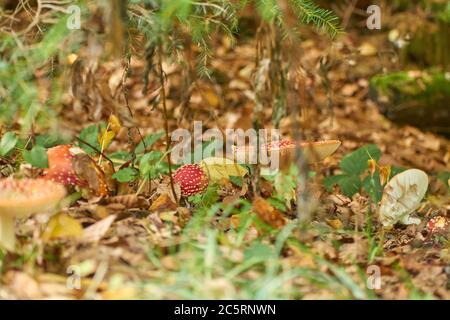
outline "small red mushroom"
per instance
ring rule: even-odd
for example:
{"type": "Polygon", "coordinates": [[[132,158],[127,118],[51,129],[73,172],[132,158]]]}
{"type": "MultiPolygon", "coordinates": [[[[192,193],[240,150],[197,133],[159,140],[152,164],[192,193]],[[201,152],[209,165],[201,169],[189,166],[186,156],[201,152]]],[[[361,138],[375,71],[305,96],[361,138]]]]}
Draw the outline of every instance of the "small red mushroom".
{"type": "Polygon", "coordinates": [[[433,217],[435,218],[430,219],[428,223],[427,224],[427,228],[428,232],[432,234],[435,233],[442,233],[447,231],[449,226],[449,222],[446,217],[440,216],[433,217]]]}
{"type": "Polygon", "coordinates": [[[173,176],[173,180],[181,186],[181,192],[183,196],[190,196],[199,193],[203,192],[207,187],[209,183],[209,180],[206,174],[198,164],[188,164],[184,165],[176,170],[173,176]]]}
{"type": "Polygon", "coordinates": [[[60,183],[67,186],[69,185],[86,186],[85,182],[79,179],[73,167],[73,160],[76,154],[75,150],[73,150],[77,148],[70,145],[61,145],[53,147],[47,150],[49,168],[44,170],[43,174],[43,178],[49,180],[60,183]]]}

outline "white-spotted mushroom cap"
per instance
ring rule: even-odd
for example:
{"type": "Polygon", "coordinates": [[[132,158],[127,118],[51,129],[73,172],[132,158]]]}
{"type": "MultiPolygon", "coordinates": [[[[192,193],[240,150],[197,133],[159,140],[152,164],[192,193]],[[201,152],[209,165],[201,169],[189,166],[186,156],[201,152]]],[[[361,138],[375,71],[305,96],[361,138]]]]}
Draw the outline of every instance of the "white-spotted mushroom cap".
{"type": "Polygon", "coordinates": [[[288,139],[281,139],[283,140],[274,141],[261,145],[261,149],[269,151],[269,152],[275,150],[286,150],[295,149],[297,144],[295,141],[288,139]]]}
{"type": "Polygon", "coordinates": [[[187,164],[177,169],[173,175],[174,182],[179,184],[181,188],[182,196],[190,196],[204,191],[207,187],[209,183],[209,180],[206,174],[198,164],[187,164]]]}
{"type": "Polygon", "coordinates": [[[58,183],[42,179],[12,179],[9,178],[0,180],[0,216],[23,217],[33,214],[40,213],[44,213],[55,208],[59,201],[63,199],[66,193],[64,186],[58,183]]]}
{"type": "Polygon", "coordinates": [[[297,144],[295,141],[288,139],[281,139],[283,140],[274,141],[261,145],[261,151],[266,153],[266,154],[273,162],[276,158],[278,162],[278,167],[281,169],[285,169],[289,168],[291,164],[295,161],[295,156],[297,144]]]}
{"type": "Polygon", "coordinates": [[[73,160],[75,157],[77,148],[70,145],[60,145],[49,149],[47,151],[49,168],[44,170],[43,174],[43,178],[49,180],[60,183],[67,186],[68,185],[86,186],[86,182],[79,179],[74,169],[73,164],[73,160]]]}
{"type": "MultiPolygon", "coordinates": [[[[282,169],[291,166],[289,165],[295,161],[295,155],[297,146],[301,149],[302,153],[307,161],[311,163],[317,162],[322,160],[334,153],[339,147],[341,143],[339,140],[330,140],[311,142],[304,142],[298,143],[289,139],[283,139],[278,141],[274,141],[262,145],[259,152],[266,153],[270,158],[276,151],[278,154],[279,167],[282,169]]],[[[255,152],[255,148],[252,146],[235,147],[233,149],[233,157],[235,161],[249,163],[251,159],[255,159],[255,155],[251,154],[255,152]]]]}

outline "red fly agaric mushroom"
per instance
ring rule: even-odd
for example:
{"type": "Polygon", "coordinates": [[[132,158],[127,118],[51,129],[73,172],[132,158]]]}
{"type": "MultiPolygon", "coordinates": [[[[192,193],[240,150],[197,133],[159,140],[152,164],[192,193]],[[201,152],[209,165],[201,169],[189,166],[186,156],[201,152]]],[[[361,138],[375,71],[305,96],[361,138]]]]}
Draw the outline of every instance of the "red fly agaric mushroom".
{"type": "Polygon", "coordinates": [[[0,181],[0,246],[10,251],[14,251],[15,245],[14,218],[20,218],[39,213],[44,213],[53,210],[66,194],[64,186],[58,183],[42,179],[4,179],[0,181]]]}
{"type": "Polygon", "coordinates": [[[85,182],[80,180],[77,175],[73,167],[73,160],[77,152],[77,148],[71,145],[61,145],[53,147],[47,150],[49,168],[44,170],[43,178],[66,185],[70,185],[85,186],[85,182]]]}
{"type": "Polygon", "coordinates": [[[181,192],[183,196],[189,196],[194,195],[203,191],[206,189],[209,183],[209,180],[206,174],[198,164],[188,164],[184,165],[176,170],[173,176],[173,180],[181,186],[181,192]]]}
{"type": "Polygon", "coordinates": [[[442,216],[437,216],[431,219],[430,219],[428,223],[427,224],[427,228],[428,232],[432,234],[435,233],[442,233],[447,231],[449,226],[449,223],[446,217],[442,216]]]}
{"type": "MultiPolygon", "coordinates": [[[[296,148],[299,147],[306,160],[310,163],[321,161],[335,152],[341,144],[341,142],[337,140],[329,140],[313,142],[304,142],[298,143],[289,139],[283,139],[278,141],[274,141],[264,144],[260,148],[260,152],[266,153],[271,158],[274,153],[278,153],[279,164],[279,168],[282,169],[288,168],[295,160],[296,148]]],[[[235,160],[239,161],[250,162],[251,156],[255,152],[255,148],[251,146],[246,146],[242,147],[234,147],[233,150],[235,160]]]]}

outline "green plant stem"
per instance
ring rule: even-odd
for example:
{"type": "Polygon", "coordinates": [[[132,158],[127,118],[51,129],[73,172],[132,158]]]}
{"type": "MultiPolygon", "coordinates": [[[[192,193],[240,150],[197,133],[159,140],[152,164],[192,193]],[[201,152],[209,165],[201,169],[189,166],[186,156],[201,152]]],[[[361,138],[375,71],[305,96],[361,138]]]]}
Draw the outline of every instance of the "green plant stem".
{"type": "MultiPolygon", "coordinates": [[[[136,192],[136,196],[140,194],[145,185],[145,181],[148,179],[142,179],[144,180],[140,183],[136,192]]],[[[161,161],[165,156],[166,158],[169,153],[170,155],[171,150],[167,150],[159,160],[155,164],[156,167],[161,161]]]]}

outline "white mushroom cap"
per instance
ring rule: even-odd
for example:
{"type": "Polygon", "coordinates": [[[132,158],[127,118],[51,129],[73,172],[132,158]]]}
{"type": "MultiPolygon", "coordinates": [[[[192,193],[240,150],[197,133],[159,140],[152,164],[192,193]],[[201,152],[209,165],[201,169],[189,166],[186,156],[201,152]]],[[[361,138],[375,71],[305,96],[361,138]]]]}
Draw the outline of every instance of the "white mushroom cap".
{"type": "Polygon", "coordinates": [[[54,209],[59,202],[59,201],[63,199],[66,193],[64,186],[58,183],[42,179],[4,179],[0,181],[0,216],[23,217],[38,213],[42,213],[54,209]]]}
{"type": "Polygon", "coordinates": [[[395,223],[400,222],[404,224],[420,224],[420,219],[408,217],[409,215],[419,207],[428,187],[428,177],[426,173],[418,169],[409,169],[394,176],[385,186],[380,206],[379,215],[381,223],[386,227],[393,226],[395,223]]]}

